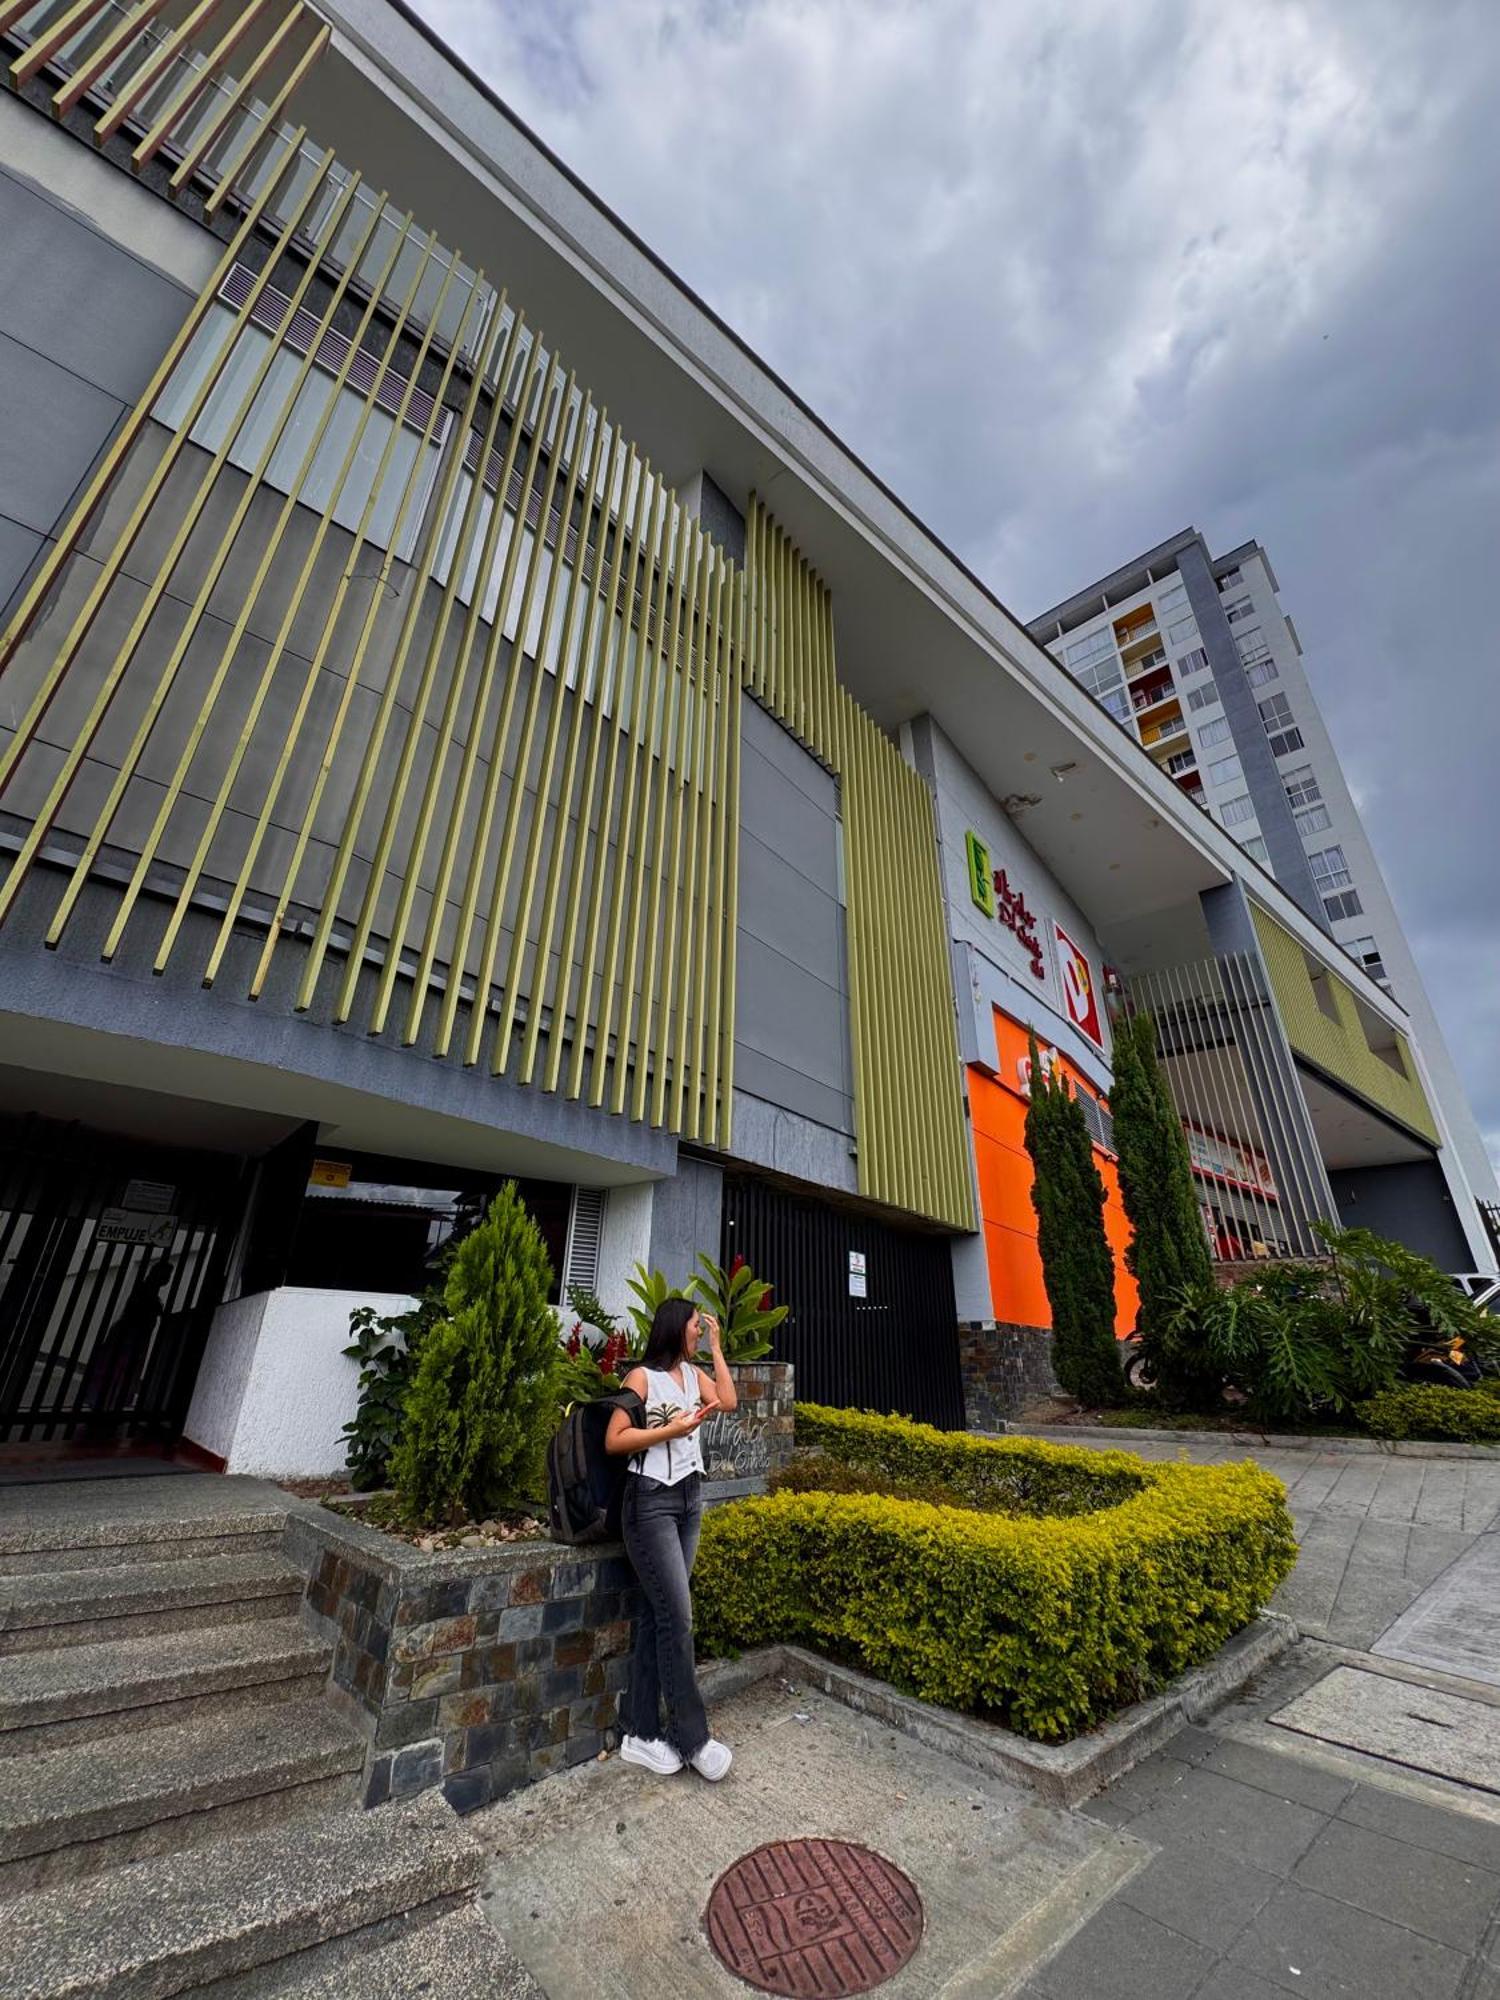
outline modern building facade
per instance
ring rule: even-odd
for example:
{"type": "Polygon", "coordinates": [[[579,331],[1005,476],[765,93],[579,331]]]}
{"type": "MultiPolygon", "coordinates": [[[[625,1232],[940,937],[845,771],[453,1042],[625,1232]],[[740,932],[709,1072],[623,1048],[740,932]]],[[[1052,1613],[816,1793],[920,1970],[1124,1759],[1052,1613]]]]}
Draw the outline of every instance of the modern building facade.
{"type": "MultiPolygon", "coordinates": [[[[1423,1072],[1442,1139],[1444,1175],[1476,1260],[1493,1259],[1494,1243],[1481,1214],[1500,1212],[1500,1184],[1311,688],[1296,627],[1281,606],[1277,581],[1265,551],[1253,541],[1214,558],[1200,532],[1189,528],[1033,620],[1029,629],[1146,749],[1190,799],[1202,807],[1326,929],[1343,951],[1400,1001],[1415,1031],[1423,1072]]],[[[1348,1217],[1391,1228],[1395,1212],[1368,1213],[1399,1192],[1349,1179],[1339,1192],[1348,1217]]]]}
{"type": "Polygon", "coordinates": [[[550,1243],[560,1307],[572,1278],[619,1306],[637,1260],[685,1279],[697,1255],[746,1255],[792,1309],[781,1338],[805,1394],[964,1421],[959,1327],[1045,1333],[1020,1126],[1029,1031],[1081,1090],[1109,1180],[1109,986],[1188,965],[1244,964],[1232,1006],[1277,1217],[1334,1210],[1293,1006],[1314,974],[1342,994],[1320,1063],[1343,1076],[1338,1143],[1427,1160],[1437,1148],[1402,1009],[1152,761],[816,418],[400,5],[282,1],[254,10],[43,3],[0,7],[0,419],[0,1438],[56,1450],[119,1426],[190,1443],[231,1469],[321,1473],[339,1465],[356,1372],[342,1353],[351,1306],[410,1298],[445,1239],[512,1177],[550,1243]]]}

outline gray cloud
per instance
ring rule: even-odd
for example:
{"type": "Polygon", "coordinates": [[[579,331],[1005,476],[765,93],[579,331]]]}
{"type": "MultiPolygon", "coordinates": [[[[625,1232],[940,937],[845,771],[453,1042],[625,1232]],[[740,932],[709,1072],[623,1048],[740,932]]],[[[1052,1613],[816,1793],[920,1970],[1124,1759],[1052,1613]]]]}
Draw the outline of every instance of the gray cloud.
{"type": "Polygon", "coordinates": [[[1500,1157],[1500,680],[1492,579],[1500,549],[1500,201],[1500,16],[1480,0],[1258,0],[1230,10],[1199,0],[1055,0],[1032,9],[959,0],[571,0],[562,6],[419,0],[446,38],[1024,617],[1191,521],[1219,548],[1256,536],[1268,549],[1304,642],[1310,673],[1481,1122],[1500,1157]]]}

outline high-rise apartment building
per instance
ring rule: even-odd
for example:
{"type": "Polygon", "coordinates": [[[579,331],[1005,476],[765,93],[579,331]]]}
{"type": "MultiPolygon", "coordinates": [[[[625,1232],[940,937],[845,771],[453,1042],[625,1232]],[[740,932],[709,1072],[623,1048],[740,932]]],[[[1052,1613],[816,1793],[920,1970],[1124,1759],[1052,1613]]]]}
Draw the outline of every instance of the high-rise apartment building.
{"type": "Polygon", "coordinates": [[[1028,628],[1145,748],[1172,780],[1235,838],[1331,936],[1347,955],[1401,1002],[1415,1029],[1444,1140],[1442,1160],[1453,1199],[1477,1245],[1474,1209],[1500,1202],[1496,1174],[1310,685],[1296,628],[1280,604],[1277,581],[1266,552],[1253,540],[1214,558],[1199,531],[1190,527],[1046,612],[1028,628]]]}

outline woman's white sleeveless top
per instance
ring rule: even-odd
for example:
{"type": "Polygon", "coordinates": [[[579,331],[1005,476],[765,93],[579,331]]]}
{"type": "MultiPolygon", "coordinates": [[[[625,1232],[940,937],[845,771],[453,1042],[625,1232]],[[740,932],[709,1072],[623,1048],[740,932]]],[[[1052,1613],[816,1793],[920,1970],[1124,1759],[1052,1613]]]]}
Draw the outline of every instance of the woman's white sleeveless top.
{"type": "MultiPolygon", "coordinates": [[[[704,1472],[699,1431],[690,1435],[667,1440],[630,1459],[627,1470],[672,1486],[694,1473],[704,1472]]],[[[690,1363],[684,1367],[685,1389],[669,1371],[645,1370],[647,1423],[648,1427],[695,1410],[701,1402],[700,1379],[697,1368],[690,1363]]]]}

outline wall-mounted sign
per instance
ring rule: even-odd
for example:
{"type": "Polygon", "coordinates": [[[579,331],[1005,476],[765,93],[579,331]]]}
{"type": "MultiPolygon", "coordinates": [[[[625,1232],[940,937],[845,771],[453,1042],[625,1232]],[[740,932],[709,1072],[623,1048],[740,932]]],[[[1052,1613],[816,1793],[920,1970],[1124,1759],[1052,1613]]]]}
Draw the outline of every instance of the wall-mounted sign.
{"type": "Polygon", "coordinates": [[[988,849],[971,829],[966,834],[966,851],[971,900],[987,916],[992,918],[996,915],[994,890],[988,849]]]}
{"type": "Polygon", "coordinates": [[[158,1250],[170,1250],[173,1244],[177,1228],[177,1217],[173,1214],[159,1214],[144,1210],[110,1207],[102,1211],[96,1234],[100,1242],[141,1245],[158,1250]]]}
{"type": "Polygon", "coordinates": [[[862,1298],[867,1296],[867,1276],[866,1253],[851,1250],[848,1254],[848,1287],[850,1296],[862,1298]]]}
{"type": "Polygon", "coordinates": [[[174,1185],[146,1179],[132,1179],[127,1182],[121,1201],[121,1208],[164,1215],[174,1207],[176,1189],[174,1185]]]}
{"type": "Polygon", "coordinates": [[[309,1185],[339,1189],[349,1187],[352,1177],[352,1167],[350,1163],[323,1159],[314,1159],[309,1178],[309,1185]]]}
{"type": "Polygon", "coordinates": [[[1054,928],[1065,1008],[1070,1021],[1102,1051],[1104,1043],[1097,992],[1088,959],[1054,919],[1054,928]]]}
{"type": "Polygon", "coordinates": [[[1020,889],[1012,886],[1004,869],[992,870],[988,848],[971,829],[966,834],[966,853],[971,900],[987,916],[996,919],[1011,932],[1029,956],[1031,973],[1039,980],[1045,979],[1046,968],[1035,918],[1020,889]]]}

